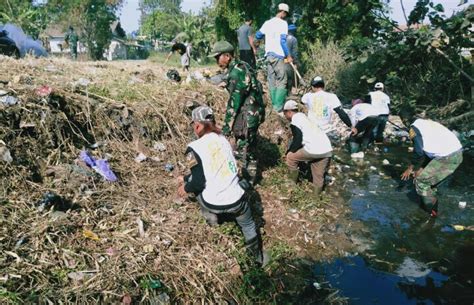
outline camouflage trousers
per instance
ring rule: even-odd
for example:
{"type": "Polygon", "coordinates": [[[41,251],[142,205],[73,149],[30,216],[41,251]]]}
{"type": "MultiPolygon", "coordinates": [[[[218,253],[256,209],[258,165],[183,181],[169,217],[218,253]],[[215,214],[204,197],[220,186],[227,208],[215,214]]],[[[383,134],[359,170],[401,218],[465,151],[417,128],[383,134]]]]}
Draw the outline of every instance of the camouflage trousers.
{"type": "Polygon", "coordinates": [[[463,158],[462,151],[458,151],[448,156],[440,158],[436,158],[430,161],[420,174],[415,180],[415,185],[417,194],[424,197],[429,197],[431,198],[436,197],[437,191],[437,186],[457,169],[462,162],[463,158]]]}
{"type": "Polygon", "coordinates": [[[246,161],[250,159],[254,159],[254,156],[256,148],[256,142],[257,138],[258,128],[249,128],[247,132],[247,136],[245,137],[240,137],[236,138],[237,149],[238,157],[247,160],[243,160],[246,161]]]}

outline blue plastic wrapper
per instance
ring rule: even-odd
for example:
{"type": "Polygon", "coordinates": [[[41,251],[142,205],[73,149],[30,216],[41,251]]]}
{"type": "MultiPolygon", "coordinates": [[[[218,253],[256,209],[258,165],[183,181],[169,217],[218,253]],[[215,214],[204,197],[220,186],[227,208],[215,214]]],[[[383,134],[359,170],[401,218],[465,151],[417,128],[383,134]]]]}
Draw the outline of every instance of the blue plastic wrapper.
{"type": "Polygon", "coordinates": [[[103,159],[93,160],[95,159],[86,152],[88,151],[81,151],[80,153],[80,157],[82,161],[83,161],[89,166],[102,176],[106,180],[114,182],[118,180],[116,176],[110,168],[109,164],[108,164],[107,160],[103,159]]]}

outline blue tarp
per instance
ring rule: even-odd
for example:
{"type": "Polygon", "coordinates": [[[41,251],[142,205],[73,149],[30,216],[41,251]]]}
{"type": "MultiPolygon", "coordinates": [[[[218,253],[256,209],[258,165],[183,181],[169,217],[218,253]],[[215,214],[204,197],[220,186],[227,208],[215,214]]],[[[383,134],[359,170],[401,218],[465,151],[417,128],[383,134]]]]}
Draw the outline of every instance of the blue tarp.
{"type": "Polygon", "coordinates": [[[37,57],[48,56],[48,54],[44,48],[39,40],[35,40],[25,34],[21,28],[12,24],[8,23],[4,25],[5,26],[0,25],[0,31],[4,30],[8,33],[7,36],[14,41],[20,52],[20,57],[24,57],[27,53],[37,57]]]}

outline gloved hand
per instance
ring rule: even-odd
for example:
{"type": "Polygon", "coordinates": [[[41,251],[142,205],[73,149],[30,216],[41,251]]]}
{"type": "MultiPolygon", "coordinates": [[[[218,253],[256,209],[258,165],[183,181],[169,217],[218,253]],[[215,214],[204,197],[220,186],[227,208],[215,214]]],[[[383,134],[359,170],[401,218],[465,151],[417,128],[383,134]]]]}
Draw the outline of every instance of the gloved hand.
{"type": "Polygon", "coordinates": [[[222,130],[223,135],[225,136],[229,136],[231,132],[230,129],[230,128],[227,124],[225,125],[224,126],[222,130]]]}

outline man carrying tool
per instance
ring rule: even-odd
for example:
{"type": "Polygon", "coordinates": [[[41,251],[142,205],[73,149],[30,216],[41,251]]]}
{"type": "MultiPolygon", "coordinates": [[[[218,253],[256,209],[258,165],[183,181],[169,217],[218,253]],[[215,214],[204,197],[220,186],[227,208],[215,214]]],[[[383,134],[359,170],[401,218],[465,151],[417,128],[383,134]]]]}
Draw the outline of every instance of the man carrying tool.
{"type": "Polygon", "coordinates": [[[286,63],[285,68],[286,66],[287,76],[288,78],[287,89],[290,94],[292,89],[295,85],[295,76],[297,67],[300,66],[298,52],[298,42],[296,36],[295,38],[297,26],[291,23],[288,27],[287,46],[289,54],[293,59],[293,67],[290,63],[286,63]]]}
{"type": "Polygon", "coordinates": [[[181,59],[181,64],[183,69],[183,73],[185,71],[189,72],[190,63],[191,55],[191,47],[189,44],[188,46],[182,43],[180,43],[173,39],[172,44],[173,42],[170,53],[168,54],[166,59],[164,63],[166,64],[171,56],[172,56],[174,52],[178,52],[179,55],[180,53],[181,59]]]}
{"type": "Polygon", "coordinates": [[[376,126],[373,131],[375,140],[375,142],[382,143],[384,138],[383,135],[387,121],[388,121],[390,99],[388,95],[384,93],[384,84],[380,82],[377,82],[374,87],[375,90],[369,93],[369,97],[373,106],[376,110],[378,114],[378,121],[376,126]]]}
{"type": "Polygon", "coordinates": [[[354,101],[350,112],[351,124],[352,125],[351,134],[348,141],[352,158],[364,158],[364,152],[367,148],[369,144],[373,139],[373,131],[378,121],[377,113],[373,106],[368,99],[363,101],[359,99],[354,101]]]}
{"type": "Polygon", "coordinates": [[[192,118],[193,130],[198,139],[189,144],[186,151],[186,156],[190,174],[178,177],[178,193],[179,197],[185,197],[187,193],[194,193],[200,205],[202,214],[210,226],[219,224],[219,216],[224,214],[233,216],[243,233],[245,240],[245,245],[249,253],[260,266],[263,262],[262,243],[260,235],[254,221],[246,193],[239,183],[236,161],[230,144],[215,124],[213,110],[206,106],[199,106],[192,111],[192,118]]]}
{"type": "Polygon", "coordinates": [[[232,134],[235,138],[236,142],[238,157],[243,163],[244,177],[252,181],[255,179],[257,167],[254,154],[256,147],[256,142],[259,125],[265,120],[265,105],[263,99],[263,92],[262,87],[256,76],[255,72],[247,63],[234,59],[234,48],[228,41],[220,41],[215,43],[209,57],[214,57],[217,63],[221,69],[227,69],[226,88],[230,95],[227,105],[223,131],[224,135],[229,136],[232,134]]]}
{"type": "Polygon", "coordinates": [[[333,118],[333,112],[337,113],[339,117],[348,127],[352,127],[351,121],[347,113],[345,112],[339,99],[335,94],[324,91],[325,85],[323,78],[318,75],[311,80],[311,92],[305,94],[302,98],[302,103],[305,104],[308,109],[308,119],[315,124],[329,136],[330,140],[337,141],[339,138],[334,129],[332,124],[333,118]]]}
{"type": "Polygon", "coordinates": [[[289,13],[289,6],[283,2],[278,5],[278,11],[276,16],[269,20],[267,20],[256,34],[256,38],[260,40],[265,37],[265,54],[267,62],[267,67],[270,95],[274,111],[281,113],[288,92],[287,87],[287,83],[288,79],[286,70],[285,63],[292,63],[293,59],[290,54],[287,45],[288,25],[285,20],[289,13]]]}
{"type": "Polygon", "coordinates": [[[296,183],[298,179],[299,171],[298,163],[303,162],[307,162],[310,164],[314,188],[314,194],[319,195],[322,191],[324,186],[325,176],[329,167],[332,154],[332,146],[326,134],[311,122],[304,113],[298,112],[298,106],[296,102],[292,100],[288,100],[284,105],[283,112],[286,119],[291,122],[292,139],[286,154],[286,163],[289,169],[289,178],[296,183]]]}
{"type": "Polygon", "coordinates": [[[415,118],[414,112],[410,109],[402,109],[400,116],[406,126],[410,126],[409,135],[414,144],[414,149],[411,163],[401,176],[401,180],[407,180],[413,175],[416,191],[421,198],[423,208],[429,212],[431,217],[436,217],[438,214],[438,207],[439,201],[437,197],[437,186],[456,170],[462,162],[463,158],[462,151],[462,146],[456,135],[447,128],[439,123],[431,120],[415,118]]]}
{"type": "Polygon", "coordinates": [[[256,68],[256,51],[257,53],[256,47],[254,44],[254,31],[252,27],[253,21],[251,17],[246,17],[245,22],[237,31],[238,42],[239,48],[239,60],[246,62],[254,69],[256,68]]]}

